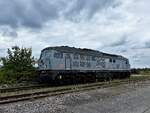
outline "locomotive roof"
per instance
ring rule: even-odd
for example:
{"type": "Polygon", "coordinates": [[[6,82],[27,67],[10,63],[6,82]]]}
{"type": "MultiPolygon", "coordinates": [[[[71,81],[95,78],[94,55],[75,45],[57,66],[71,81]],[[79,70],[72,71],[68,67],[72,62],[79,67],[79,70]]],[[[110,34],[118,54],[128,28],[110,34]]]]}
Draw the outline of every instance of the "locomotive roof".
{"type": "Polygon", "coordinates": [[[120,55],[117,55],[105,53],[95,50],[84,48],[78,48],[66,46],[57,46],[55,47],[48,47],[43,49],[42,51],[49,50],[55,50],[63,52],[67,52],[66,53],[68,52],[82,54],[87,54],[93,56],[101,56],[112,57],[123,58],[125,58],[120,55]]]}

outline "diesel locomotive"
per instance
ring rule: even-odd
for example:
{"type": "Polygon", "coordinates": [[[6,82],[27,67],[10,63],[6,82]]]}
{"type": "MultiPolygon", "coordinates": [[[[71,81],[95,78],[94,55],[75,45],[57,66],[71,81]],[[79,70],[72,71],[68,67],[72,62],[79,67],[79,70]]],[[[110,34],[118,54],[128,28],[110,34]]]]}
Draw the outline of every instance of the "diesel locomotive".
{"type": "Polygon", "coordinates": [[[40,82],[58,82],[56,83],[66,82],[64,83],[71,82],[71,83],[80,82],[92,81],[107,80],[117,78],[125,78],[130,77],[130,67],[129,60],[126,58],[120,55],[109,54],[105,53],[95,50],[83,48],[84,49],[79,48],[64,46],[57,46],[55,47],[48,47],[42,50],[41,53],[40,58],[38,62],[38,73],[40,82]]]}

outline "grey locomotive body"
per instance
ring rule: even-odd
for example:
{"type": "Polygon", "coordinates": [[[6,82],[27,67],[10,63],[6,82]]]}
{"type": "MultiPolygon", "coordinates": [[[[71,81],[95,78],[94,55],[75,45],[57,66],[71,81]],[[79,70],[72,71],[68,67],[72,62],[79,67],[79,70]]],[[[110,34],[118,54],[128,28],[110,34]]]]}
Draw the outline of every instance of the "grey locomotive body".
{"type": "Polygon", "coordinates": [[[93,50],[87,49],[82,49],[71,47],[65,46],[62,46],[58,47],[49,47],[42,50],[41,55],[39,61],[39,76],[41,80],[52,81],[78,81],[84,81],[104,79],[118,78],[122,78],[129,77],[130,75],[130,65],[128,59],[118,55],[113,55],[93,50]]]}

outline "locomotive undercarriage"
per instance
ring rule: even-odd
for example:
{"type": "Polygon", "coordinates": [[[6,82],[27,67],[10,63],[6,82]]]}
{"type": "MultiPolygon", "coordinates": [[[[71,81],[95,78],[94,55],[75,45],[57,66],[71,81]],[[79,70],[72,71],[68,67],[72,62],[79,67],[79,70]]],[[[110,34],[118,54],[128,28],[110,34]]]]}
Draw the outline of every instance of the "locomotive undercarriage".
{"type": "Polygon", "coordinates": [[[103,81],[115,79],[121,79],[130,77],[130,71],[125,71],[127,70],[121,71],[108,70],[106,71],[107,70],[99,71],[85,71],[77,70],[79,71],[75,70],[58,70],[60,71],[52,70],[42,70],[40,71],[39,72],[39,82],[44,83],[61,84],[73,84],[86,83],[90,82],[103,81]]]}

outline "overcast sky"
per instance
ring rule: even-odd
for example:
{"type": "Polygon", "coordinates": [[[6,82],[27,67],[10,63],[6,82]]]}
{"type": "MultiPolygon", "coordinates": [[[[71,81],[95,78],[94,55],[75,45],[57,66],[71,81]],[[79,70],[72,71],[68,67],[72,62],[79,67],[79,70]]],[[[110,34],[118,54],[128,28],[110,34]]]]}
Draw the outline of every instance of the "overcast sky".
{"type": "Polygon", "coordinates": [[[129,58],[132,67],[150,67],[150,13],[149,15],[150,7],[150,0],[0,0],[0,56],[5,56],[7,48],[16,45],[27,47],[32,47],[33,51],[33,55],[37,58],[39,58],[40,51],[44,48],[50,46],[60,46],[65,45],[75,47],[95,49],[101,51],[109,53],[118,54],[122,55],[129,58]]]}

